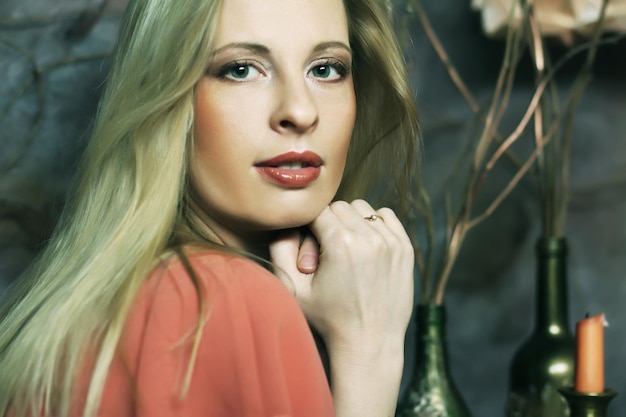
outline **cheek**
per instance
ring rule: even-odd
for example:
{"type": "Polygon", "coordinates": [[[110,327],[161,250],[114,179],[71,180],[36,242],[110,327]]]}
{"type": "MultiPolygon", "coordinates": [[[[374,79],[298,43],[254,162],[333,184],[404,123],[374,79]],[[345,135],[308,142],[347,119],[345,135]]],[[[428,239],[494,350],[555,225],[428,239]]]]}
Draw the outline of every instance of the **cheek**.
{"type": "Polygon", "coordinates": [[[211,139],[219,136],[219,127],[214,123],[217,119],[214,114],[210,104],[205,100],[197,100],[194,108],[195,112],[194,121],[194,135],[193,152],[191,156],[191,171],[194,177],[198,178],[199,174],[207,168],[213,166],[212,156],[216,154],[218,150],[216,141],[211,139]]]}
{"type": "Polygon", "coordinates": [[[250,100],[249,94],[229,90],[225,91],[208,80],[201,80],[198,86],[194,106],[194,117],[195,151],[208,157],[212,157],[217,163],[226,164],[223,159],[235,158],[246,153],[256,142],[260,119],[259,104],[258,100],[250,100]]]}
{"type": "Polygon", "coordinates": [[[232,122],[233,114],[229,114],[228,108],[217,99],[218,95],[207,86],[201,82],[198,86],[194,107],[194,146],[192,158],[195,169],[217,169],[221,165],[226,165],[229,158],[237,154],[232,150],[239,145],[232,139],[238,137],[236,130],[236,123],[232,122]]]}
{"type": "Polygon", "coordinates": [[[226,119],[221,106],[212,99],[207,89],[200,84],[197,93],[194,105],[194,137],[193,152],[191,156],[190,174],[196,188],[200,190],[208,188],[214,188],[215,173],[222,170],[221,164],[225,164],[225,160],[228,156],[222,148],[225,141],[222,135],[229,130],[222,124],[226,119]]]}

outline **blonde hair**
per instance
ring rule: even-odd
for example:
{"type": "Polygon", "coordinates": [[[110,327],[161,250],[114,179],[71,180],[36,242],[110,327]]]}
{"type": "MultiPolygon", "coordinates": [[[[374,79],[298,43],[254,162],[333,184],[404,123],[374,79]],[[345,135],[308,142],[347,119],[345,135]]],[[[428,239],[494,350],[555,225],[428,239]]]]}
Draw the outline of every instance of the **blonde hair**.
{"type": "Polygon", "coordinates": [[[384,204],[395,202],[404,214],[409,210],[405,205],[409,200],[406,196],[411,192],[412,181],[419,168],[419,127],[416,107],[400,45],[398,44],[392,24],[390,2],[381,0],[344,0],[347,13],[351,46],[354,52],[353,66],[357,104],[357,116],[343,181],[337,194],[339,198],[350,200],[367,196],[371,200],[384,204]]]}
{"type": "MultiPolygon", "coordinates": [[[[87,355],[94,355],[91,378],[83,415],[96,416],[108,371],[136,293],[151,270],[177,244],[193,241],[206,241],[186,204],[189,190],[186,171],[193,142],[192,132],[194,86],[204,73],[211,48],[221,1],[173,0],[135,0],[129,4],[90,142],[81,163],[74,192],[47,247],[0,305],[0,416],[10,409],[16,417],[31,414],[65,416],[69,413],[73,391],[87,355]]],[[[375,185],[401,192],[415,163],[418,132],[416,112],[401,53],[388,18],[388,9],[377,0],[345,0],[354,59],[357,117],[344,178],[337,197],[350,199],[364,195],[373,176],[375,185]]]]}

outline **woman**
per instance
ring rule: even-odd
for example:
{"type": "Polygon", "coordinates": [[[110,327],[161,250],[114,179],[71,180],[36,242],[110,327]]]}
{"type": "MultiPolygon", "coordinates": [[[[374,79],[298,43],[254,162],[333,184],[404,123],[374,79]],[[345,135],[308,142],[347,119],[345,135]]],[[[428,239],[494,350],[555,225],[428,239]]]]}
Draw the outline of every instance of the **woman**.
{"type": "Polygon", "coordinates": [[[3,304],[0,328],[0,414],[53,416],[296,415],[393,416],[403,363],[403,338],[412,308],[413,250],[401,224],[389,208],[374,209],[360,197],[368,190],[401,193],[411,172],[417,128],[415,111],[400,52],[384,7],[375,0],[214,0],[137,0],[130,3],[92,137],[82,162],[75,193],[46,249],[3,304]],[[330,390],[306,320],[322,337],[329,356],[330,390]]]}

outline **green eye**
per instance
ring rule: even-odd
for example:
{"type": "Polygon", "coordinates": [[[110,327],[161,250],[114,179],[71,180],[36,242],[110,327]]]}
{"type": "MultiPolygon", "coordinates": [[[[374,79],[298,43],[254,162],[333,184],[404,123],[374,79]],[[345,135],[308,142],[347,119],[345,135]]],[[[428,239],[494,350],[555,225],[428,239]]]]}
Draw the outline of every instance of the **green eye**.
{"type": "Polygon", "coordinates": [[[229,74],[232,78],[239,79],[243,79],[247,78],[250,72],[250,67],[247,65],[236,65],[230,69],[229,74]]]}
{"type": "Polygon", "coordinates": [[[348,73],[348,69],[340,61],[332,60],[325,60],[320,62],[319,62],[309,70],[309,76],[324,82],[338,81],[346,77],[348,73]]]}
{"type": "Polygon", "coordinates": [[[313,68],[312,73],[315,77],[322,78],[326,78],[330,77],[331,73],[331,67],[328,65],[321,65],[313,68]]]}
{"type": "Polygon", "coordinates": [[[227,80],[242,82],[243,81],[250,81],[255,79],[261,76],[261,72],[255,65],[251,63],[241,62],[232,62],[223,66],[217,71],[216,75],[220,78],[227,80]]]}

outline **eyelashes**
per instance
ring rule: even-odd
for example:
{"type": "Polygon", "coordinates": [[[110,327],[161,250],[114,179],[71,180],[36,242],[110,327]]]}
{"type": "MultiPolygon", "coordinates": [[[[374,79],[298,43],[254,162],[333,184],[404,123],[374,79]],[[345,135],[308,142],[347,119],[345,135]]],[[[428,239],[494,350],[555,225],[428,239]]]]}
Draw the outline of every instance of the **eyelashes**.
{"type": "MultiPolygon", "coordinates": [[[[208,70],[207,72],[218,78],[226,81],[241,82],[252,81],[271,74],[271,70],[266,70],[264,65],[257,61],[247,60],[236,60],[228,63],[221,66],[215,71],[208,70]]],[[[330,82],[339,81],[346,78],[351,71],[350,67],[340,60],[332,58],[325,58],[314,61],[307,71],[307,76],[322,82],[330,82]]]]}
{"type": "Polygon", "coordinates": [[[345,78],[348,74],[350,72],[348,67],[342,62],[338,60],[332,59],[327,59],[323,61],[318,63],[313,67],[308,72],[319,78],[327,79],[331,78],[336,79],[345,78]]]}
{"type": "Polygon", "coordinates": [[[230,79],[234,80],[239,81],[247,80],[251,78],[256,78],[261,75],[261,71],[256,67],[254,63],[245,61],[234,61],[220,67],[216,74],[217,77],[221,79],[230,79]]]}

